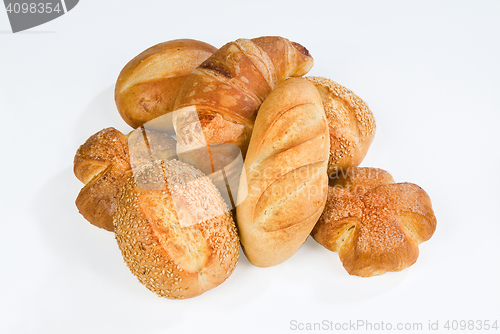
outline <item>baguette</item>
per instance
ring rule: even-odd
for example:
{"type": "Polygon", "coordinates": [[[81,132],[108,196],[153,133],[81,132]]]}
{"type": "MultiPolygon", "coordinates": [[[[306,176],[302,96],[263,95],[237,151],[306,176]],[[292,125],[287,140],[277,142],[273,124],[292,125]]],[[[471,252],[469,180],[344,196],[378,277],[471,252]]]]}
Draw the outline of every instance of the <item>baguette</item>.
{"type": "Polygon", "coordinates": [[[243,250],[250,262],[256,266],[267,267],[281,263],[293,255],[305,241],[320,216],[326,201],[328,180],[327,167],[329,148],[328,127],[319,93],[313,84],[302,78],[291,78],[276,87],[263,103],[257,116],[244,165],[246,171],[242,176],[238,198],[239,205],[236,210],[238,227],[243,250]],[[243,191],[248,188],[248,193],[243,191]]]}

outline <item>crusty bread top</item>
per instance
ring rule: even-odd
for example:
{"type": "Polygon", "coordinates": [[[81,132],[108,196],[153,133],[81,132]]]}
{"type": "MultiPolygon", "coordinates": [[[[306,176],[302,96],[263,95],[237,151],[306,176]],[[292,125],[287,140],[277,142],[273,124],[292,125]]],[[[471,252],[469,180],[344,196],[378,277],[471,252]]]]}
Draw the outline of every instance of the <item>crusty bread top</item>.
{"type": "Polygon", "coordinates": [[[329,189],[327,203],[324,211],[312,233],[313,238],[328,249],[339,252],[340,258],[346,270],[352,275],[365,276],[379,275],[389,271],[398,271],[410,266],[418,259],[418,244],[427,240],[433,235],[436,227],[436,220],[429,197],[423,189],[413,183],[394,183],[391,176],[384,170],[372,168],[350,168],[348,173],[340,176],[329,189]]]}
{"type": "Polygon", "coordinates": [[[114,222],[116,239],[125,261],[132,272],[147,288],[161,296],[176,299],[196,296],[222,283],[233,271],[237,262],[239,249],[239,242],[233,219],[217,189],[207,177],[190,165],[174,160],[169,161],[157,161],[145,166],[125,183],[114,222]]]}
{"type": "Polygon", "coordinates": [[[345,168],[358,166],[364,158],[375,134],[376,125],[374,116],[364,101],[350,90],[329,79],[321,77],[306,77],[306,79],[312,82],[318,90],[322,98],[326,116],[329,125],[330,135],[330,144],[329,173],[335,172],[338,168],[345,168]]]}
{"type": "Polygon", "coordinates": [[[204,42],[190,39],[179,39],[160,43],[147,49],[135,57],[126,64],[118,76],[115,88],[115,101],[119,112],[125,122],[134,128],[165,114],[172,111],[176,96],[188,75],[214,52],[216,48],[204,42]]]}
{"type": "MultiPolygon", "coordinates": [[[[274,36],[269,36],[252,39],[240,39],[226,44],[213,54],[188,76],[177,96],[174,106],[174,110],[184,110],[188,108],[194,108],[199,118],[195,121],[201,125],[205,141],[202,146],[214,143],[227,143],[237,145],[245,157],[252,130],[253,124],[258,109],[266,97],[275,87],[279,83],[291,76],[300,76],[306,73],[313,65],[313,59],[306,49],[285,38],[274,36]]],[[[190,118],[180,115],[174,121],[178,142],[178,150],[185,152],[200,147],[191,143],[192,131],[183,131],[190,118]]]]}
{"type": "Polygon", "coordinates": [[[116,206],[121,190],[126,179],[125,174],[130,170],[129,155],[127,141],[127,137],[119,131],[113,128],[106,128],[91,136],[77,151],[74,160],[74,173],[85,185],[81,190],[76,199],[76,205],[83,216],[92,224],[99,227],[113,232],[113,225],[112,220],[116,210],[116,206]]]}
{"type": "Polygon", "coordinates": [[[158,159],[172,159],[176,157],[175,148],[175,140],[167,134],[140,128],[133,131],[126,136],[114,128],[106,128],[89,137],[85,143],[78,149],[74,159],[74,173],[85,185],[80,192],[76,200],[76,204],[81,214],[94,225],[113,232],[113,217],[122,188],[129,174],[139,169],[144,165],[158,159]]]}
{"type": "Polygon", "coordinates": [[[257,116],[254,129],[245,161],[245,174],[241,181],[238,197],[237,219],[243,250],[252,264],[263,267],[275,265],[283,262],[295,253],[307,238],[323,209],[326,199],[328,180],[326,171],[329,148],[328,128],[319,94],[314,85],[302,78],[290,78],[276,87],[263,103],[257,116]]]}
{"type": "Polygon", "coordinates": [[[129,168],[129,157],[128,152],[127,137],[119,131],[113,128],[106,128],[89,137],[84,144],[80,146],[75,155],[74,160],[74,174],[80,181],[86,184],[93,178],[106,170],[111,165],[113,165],[125,168],[129,168]]]}

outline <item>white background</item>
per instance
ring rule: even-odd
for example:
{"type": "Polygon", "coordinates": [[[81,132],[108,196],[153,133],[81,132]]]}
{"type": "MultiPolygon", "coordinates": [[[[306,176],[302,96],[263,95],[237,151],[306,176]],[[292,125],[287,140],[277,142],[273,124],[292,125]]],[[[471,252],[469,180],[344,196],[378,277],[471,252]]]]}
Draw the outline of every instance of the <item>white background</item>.
{"type": "Polygon", "coordinates": [[[302,324],[320,322],[347,323],[362,320],[375,324],[422,323],[425,330],[430,322],[438,321],[442,333],[446,320],[498,320],[500,325],[499,257],[500,253],[500,1],[198,1],[110,1],[82,0],[71,12],[53,21],[18,34],[11,33],[5,10],[0,9],[0,89],[1,135],[0,333],[295,333],[293,321],[302,324]],[[241,37],[251,38],[266,35],[281,35],[306,46],[316,60],[310,75],[326,76],[351,89],[367,103],[377,119],[377,134],[363,165],[387,169],[397,181],[414,182],[430,194],[438,221],[437,233],[420,247],[418,263],[404,271],[371,278],[349,277],[336,255],[309,239],[294,256],[280,266],[264,269],[250,265],[243,254],[233,275],[222,285],[198,297],[181,301],[159,298],[141,285],[125,266],[112,233],[95,228],[82,218],[73,203],[82,185],[72,173],[72,161],[78,146],[94,133],[110,125],[125,133],[131,130],[120,117],[114,105],[113,88],[119,72],[130,59],[148,47],[170,39],[187,38],[199,39],[217,47],[241,37]]]}

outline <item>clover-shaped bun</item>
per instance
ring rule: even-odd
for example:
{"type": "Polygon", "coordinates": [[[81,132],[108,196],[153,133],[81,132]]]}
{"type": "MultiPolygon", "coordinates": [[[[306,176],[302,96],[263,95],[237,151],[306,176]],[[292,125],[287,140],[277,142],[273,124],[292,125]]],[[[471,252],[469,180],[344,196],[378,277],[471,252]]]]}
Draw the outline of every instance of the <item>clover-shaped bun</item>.
{"type": "Polygon", "coordinates": [[[419,252],[418,245],[431,237],[436,229],[436,221],[429,196],[423,189],[413,183],[395,183],[391,175],[384,170],[373,168],[356,168],[350,168],[344,175],[341,170],[329,188],[327,203],[323,213],[311,234],[316,241],[331,251],[338,252],[344,267],[349,274],[366,277],[384,274],[389,271],[399,271],[408,267],[416,262],[419,252]]]}
{"type": "Polygon", "coordinates": [[[129,154],[128,150],[127,137],[119,131],[110,127],[100,131],[88,138],[86,142],[82,145],[78,149],[74,159],[74,172],[78,179],[86,185],[81,190],[76,200],[76,205],[80,212],[91,224],[109,231],[113,231],[113,219],[116,209],[116,204],[126,179],[124,176],[130,169],[129,154]]]}

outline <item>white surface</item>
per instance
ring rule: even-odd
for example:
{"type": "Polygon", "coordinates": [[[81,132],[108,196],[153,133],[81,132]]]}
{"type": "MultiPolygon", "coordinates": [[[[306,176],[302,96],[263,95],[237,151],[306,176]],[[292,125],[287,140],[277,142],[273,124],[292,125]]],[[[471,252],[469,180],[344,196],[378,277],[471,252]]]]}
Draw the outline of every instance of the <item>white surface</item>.
{"type": "Polygon", "coordinates": [[[71,12],[51,22],[18,34],[11,34],[5,11],[0,8],[0,92],[2,163],[0,258],[0,333],[295,333],[290,322],[310,323],[326,321],[345,323],[361,320],[377,323],[423,323],[424,333],[430,321],[438,321],[442,333],[445,320],[500,320],[499,255],[500,153],[500,1],[271,1],[108,1],[82,0],[71,12]],[[365,100],[375,115],[378,127],[373,145],[362,165],[387,169],[396,180],[417,183],[431,195],[439,226],[431,240],[421,245],[418,263],[406,270],[373,278],[349,277],[336,256],[309,239],[296,255],[281,265],[266,270],[251,266],[242,254],[234,274],[221,286],[193,299],[180,301],[159,298],[142,286],[128,270],[111,233],[93,227],[80,216],[73,202],[82,186],[72,173],[72,161],[77,148],[92,134],[110,125],[126,133],[131,129],[121,120],[114,105],[113,88],[119,71],[132,57],[156,43],[177,38],[197,38],[218,47],[240,37],[255,38],[264,35],[280,35],[305,45],[316,60],[311,75],[326,76],[349,88],[365,100]]]}

